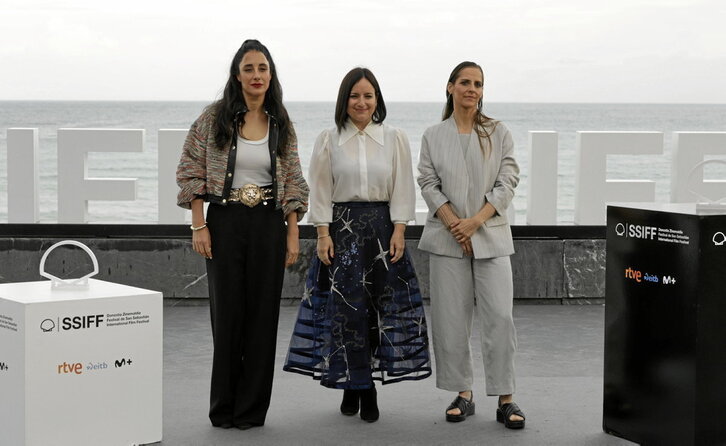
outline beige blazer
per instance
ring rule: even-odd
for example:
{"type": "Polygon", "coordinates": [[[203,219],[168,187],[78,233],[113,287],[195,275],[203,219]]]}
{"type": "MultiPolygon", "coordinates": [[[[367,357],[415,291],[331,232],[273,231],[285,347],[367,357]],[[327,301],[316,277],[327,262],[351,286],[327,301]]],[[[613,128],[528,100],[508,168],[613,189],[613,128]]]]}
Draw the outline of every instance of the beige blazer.
{"type": "MultiPolygon", "coordinates": [[[[449,202],[458,216],[463,218],[473,216],[489,201],[498,212],[476,231],[471,239],[475,259],[512,255],[514,250],[510,226],[506,216],[506,211],[514,195],[514,191],[519,181],[519,168],[513,156],[514,146],[510,131],[499,121],[491,137],[491,154],[486,160],[480,147],[477,134],[473,131],[465,157],[455,121],[452,117],[427,129],[423,135],[418,167],[419,173],[418,182],[429,210],[418,248],[439,255],[463,257],[462,249],[442,222],[435,215],[440,206],[449,202]]],[[[483,144],[488,144],[485,138],[483,144]]]]}

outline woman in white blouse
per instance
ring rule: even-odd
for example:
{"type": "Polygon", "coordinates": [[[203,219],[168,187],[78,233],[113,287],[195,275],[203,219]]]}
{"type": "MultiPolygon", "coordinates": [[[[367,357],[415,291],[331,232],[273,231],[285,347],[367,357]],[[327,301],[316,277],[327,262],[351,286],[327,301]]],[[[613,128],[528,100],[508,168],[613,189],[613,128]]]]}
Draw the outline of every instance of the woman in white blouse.
{"type": "Polygon", "coordinates": [[[415,197],[409,142],[403,132],[384,123],[386,108],[377,80],[370,70],[356,67],[344,77],[339,90],[335,114],[336,127],[322,132],[316,140],[309,175],[311,188],[309,220],[317,229],[317,256],[311,266],[284,370],[310,375],[324,386],[345,390],[340,411],[347,416],[359,413],[363,421],[374,422],[379,416],[374,379],[386,384],[411,379],[422,379],[431,375],[426,324],[419,287],[413,265],[405,249],[404,234],[407,222],[414,219],[415,197]]]}

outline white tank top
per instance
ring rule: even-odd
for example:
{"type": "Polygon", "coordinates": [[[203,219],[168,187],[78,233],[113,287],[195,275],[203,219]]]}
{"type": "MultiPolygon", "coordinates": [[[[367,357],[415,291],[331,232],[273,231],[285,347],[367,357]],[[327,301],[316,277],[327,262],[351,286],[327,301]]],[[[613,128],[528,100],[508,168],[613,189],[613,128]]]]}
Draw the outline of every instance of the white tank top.
{"type": "Polygon", "coordinates": [[[241,137],[237,137],[237,150],[235,168],[232,185],[232,188],[239,188],[247,184],[255,184],[259,186],[266,186],[272,184],[272,175],[271,162],[269,150],[269,124],[268,127],[268,133],[263,139],[255,141],[248,140],[241,137]]]}

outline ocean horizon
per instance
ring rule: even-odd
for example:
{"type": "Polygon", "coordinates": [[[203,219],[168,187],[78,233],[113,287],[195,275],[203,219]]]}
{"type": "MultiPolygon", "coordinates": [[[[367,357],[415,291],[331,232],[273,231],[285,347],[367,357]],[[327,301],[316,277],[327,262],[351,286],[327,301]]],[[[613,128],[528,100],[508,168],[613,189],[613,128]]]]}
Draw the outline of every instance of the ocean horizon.
{"type": "MultiPolygon", "coordinates": [[[[137,199],[133,201],[90,201],[89,208],[89,223],[156,223],[158,217],[157,206],[157,133],[159,129],[187,129],[209,102],[193,101],[0,101],[0,222],[7,222],[7,128],[39,128],[39,157],[40,223],[55,223],[57,219],[57,131],[61,128],[119,128],[145,130],[145,150],[140,153],[90,153],[88,157],[88,174],[92,177],[119,178],[137,178],[137,199]]],[[[546,103],[485,103],[485,114],[502,122],[511,130],[515,144],[515,156],[521,168],[521,178],[514,201],[517,216],[515,224],[525,224],[527,182],[530,170],[527,148],[529,131],[558,131],[558,189],[557,222],[564,225],[573,224],[575,151],[576,131],[655,131],[664,133],[664,150],[660,155],[608,156],[607,179],[652,180],[656,183],[655,202],[669,202],[672,143],[672,133],[676,131],[726,132],[726,104],[546,103]]],[[[442,102],[388,102],[386,123],[400,128],[407,134],[411,145],[414,175],[423,131],[441,120],[442,102]]],[[[334,102],[293,102],[286,103],[297,134],[301,163],[306,177],[313,144],[321,130],[333,127],[334,102]]],[[[724,178],[720,171],[706,169],[706,179],[724,178]]],[[[427,207],[418,193],[416,210],[424,211],[427,207]]]]}

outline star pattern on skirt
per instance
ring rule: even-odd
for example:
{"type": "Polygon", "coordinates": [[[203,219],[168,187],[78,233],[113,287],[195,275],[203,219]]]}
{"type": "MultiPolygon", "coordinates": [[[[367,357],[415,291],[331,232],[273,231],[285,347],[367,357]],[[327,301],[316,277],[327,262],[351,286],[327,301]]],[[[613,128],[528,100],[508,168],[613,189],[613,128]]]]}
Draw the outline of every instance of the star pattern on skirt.
{"type": "Polygon", "coordinates": [[[311,297],[311,293],[312,289],[308,287],[306,282],[304,286],[304,288],[302,298],[302,302],[307,302],[310,306],[311,302],[310,297],[311,297]]]}
{"type": "Polygon", "coordinates": [[[389,252],[388,250],[383,250],[382,245],[380,239],[377,239],[379,250],[379,254],[375,256],[374,261],[374,263],[379,260],[383,262],[385,267],[388,272],[389,268],[387,261],[386,256],[389,252]]]}
{"type": "Polygon", "coordinates": [[[357,311],[357,308],[348,303],[344,296],[338,289],[336,285],[337,283],[335,279],[335,274],[336,276],[338,269],[341,267],[336,267],[331,276],[330,277],[330,283],[331,281],[330,288],[331,292],[334,292],[338,294],[341,298],[345,304],[357,311]]]}
{"type": "Polygon", "coordinates": [[[393,351],[397,353],[403,359],[403,355],[400,349],[394,345],[394,343],[388,335],[386,331],[396,327],[389,325],[383,325],[379,310],[376,310],[377,317],[378,323],[379,339],[381,344],[383,344],[383,337],[388,341],[388,345],[392,347],[393,351]]]}
{"type": "Polygon", "coordinates": [[[379,326],[379,333],[387,337],[386,334],[386,330],[389,330],[395,327],[392,326],[390,325],[381,325],[383,326],[379,326]]]}
{"type": "MultiPolygon", "coordinates": [[[[339,232],[346,230],[350,232],[352,235],[353,231],[351,225],[352,224],[354,220],[349,218],[347,221],[341,214],[340,220],[342,221],[342,225],[343,225],[339,230],[339,232]]],[[[348,209],[348,218],[350,213],[348,209]]]]}
{"type": "Polygon", "coordinates": [[[398,279],[402,282],[403,282],[406,287],[408,299],[410,304],[412,304],[410,291],[410,287],[408,281],[408,280],[401,278],[403,277],[397,276],[398,279]]]}
{"type": "Polygon", "coordinates": [[[418,334],[419,336],[423,333],[422,332],[424,325],[424,320],[423,316],[421,316],[417,319],[419,320],[414,320],[413,322],[418,328],[418,334]]]}
{"type": "Polygon", "coordinates": [[[367,292],[370,297],[372,295],[368,289],[367,285],[372,285],[372,282],[367,281],[367,277],[368,275],[371,271],[369,270],[364,272],[362,277],[360,283],[365,291],[367,292]]]}
{"type": "Polygon", "coordinates": [[[350,381],[351,377],[350,372],[350,365],[348,361],[347,349],[345,345],[342,346],[343,350],[343,355],[346,366],[346,381],[350,381]]]}
{"type": "Polygon", "coordinates": [[[336,250],[340,255],[332,265],[326,266],[317,261],[310,270],[301,294],[300,311],[296,325],[302,328],[293,332],[295,348],[291,346],[286,363],[291,371],[309,372],[326,386],[333,387],[359,386],[367,382],[365,369],[370,366],[371,376],[386,382],[402,379],[420,379],[431,374],[428,349],[426,336],[428,328],[423,310],[418,282],[407,255],[399,264],[390,262],[391,247],[386,250],[382,247],[391,224],[387,206],[360,209],[335,205],[334,210],[335,216],[330,226],[331,236],[336,237],[336,250]],[[372,347],[370,354],[360,355],[359,351],[366,346],[372,347]],[[357,321],[349,326],[348,321],[357,321]],[[370,344],[365,340],[370,335],[370,344]],[[347,347],[351,347],[350,356],[347,347]]]}

